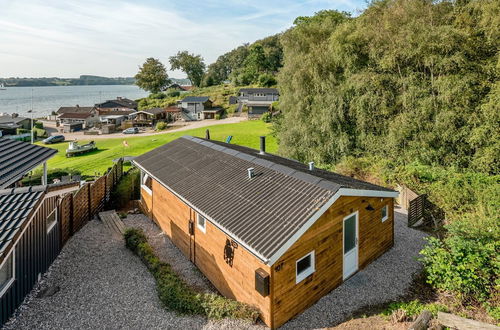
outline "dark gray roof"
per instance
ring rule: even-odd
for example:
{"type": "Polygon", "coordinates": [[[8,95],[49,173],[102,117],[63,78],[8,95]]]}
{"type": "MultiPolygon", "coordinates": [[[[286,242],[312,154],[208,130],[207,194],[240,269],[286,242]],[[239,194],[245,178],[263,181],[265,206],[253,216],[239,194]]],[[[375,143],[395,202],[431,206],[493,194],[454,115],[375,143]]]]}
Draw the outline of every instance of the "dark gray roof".
{"type": "Polygon", "coordinates": [[[3,258],[9,247],[18,234],[22,229],[25,222],[31,214],[34,209],[42,198],[46,189],[46,186],[37,186],[35,187],[27,187],[11,189],[0,190],[0,260],[3,258]]]}
{"type": "Polygon", "coordinates": [[[279,94],[278,90],[275,88],[242,88],[239,91],[241,94],[242,92],[247,93],[257,93],[274,94],[279,94]]]}
{"type": "Polygon", "coordinates": [[[307,173],[305,165],[273,155],[260,156],[256,150],[238,146],[185,136],[162,146],[136,158],[134,162],[211,220],[222,230],[248,248],[257,256],[266,262],[305,225],[307,221],[343,187],[360,187],[379,191],[388,189],[333,174],[335,181],[316,175],[316,171],[307,173]],[[256,176],[249,180],[247,173],[247,168],[254,168],[256,176]]]}
{"type": "Polygon", "coordinates": [[[181,102],[186,102],[203,103],[209,100],[209,97],[207,96],[187,96],[189,97],[185,97],[181,102]]]}
{"type": "Polygon", "coordinates": [[[156,107],[155,108],[147,109],[136,112],[142,112],[154,115],[157,114],[164,112],[165,112],[165,110],[164,108],[156,107]]]}
{"type": "Polygon", "coordinates": [[[28,119],[29,121],[29,118],[23,117],[14,117],[14,118],[11,116],[0,116],[0,124],[8,123],[12,123],[16,124],[23,121],[28,119]]]}
{"type": "Polygon", "coordinates": [[[19,180],[28,172],[53,156],[57,153],[57,150],[10,139],[4,138],[0,138],[0,189],[6,188],[13,183],[19,180]]]}
{"type": "Polygon", "coordinates": [[[85,107],[76,106],[72,107],[61,107],[57,110],[57,114],[72,113],[85,113],[89,114],[96,108],[92,107],[85,107]]]}
{"type": "Polygon", "coordinates": [[[104,102],[96,104],[95,106],[101,108],[117,108],[124,107],[134,109],[136,109],[138,105],[137,102],[129,99],[127,98],[119,97],[116,99],[112,100],[108,100],[104,102]]]}

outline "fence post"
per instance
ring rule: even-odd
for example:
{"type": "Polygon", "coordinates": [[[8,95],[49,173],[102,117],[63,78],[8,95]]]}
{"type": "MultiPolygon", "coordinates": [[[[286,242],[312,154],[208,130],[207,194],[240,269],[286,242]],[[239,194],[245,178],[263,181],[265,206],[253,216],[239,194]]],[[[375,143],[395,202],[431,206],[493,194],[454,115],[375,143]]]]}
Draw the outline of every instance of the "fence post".
{"type": "Polygon", "coordinates": [[[91,183],[88,183],[88,220],[90,221],[92,219],[93,213],[92,207],[91,190],[91,183]]]}
{"type": "Polygon", "coordinates": [[[69,236],[73,236],[74,232],[74,207],[73,194],[70,194],[69,203],[69,236]]]}

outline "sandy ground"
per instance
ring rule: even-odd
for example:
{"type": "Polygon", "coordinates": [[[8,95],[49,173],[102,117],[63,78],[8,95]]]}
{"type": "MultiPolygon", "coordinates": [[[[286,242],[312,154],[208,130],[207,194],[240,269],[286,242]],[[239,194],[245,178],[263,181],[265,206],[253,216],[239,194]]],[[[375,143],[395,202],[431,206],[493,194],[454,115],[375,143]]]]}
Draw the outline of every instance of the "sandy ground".
{"type": "MultiPolygon", "coordinates": [[[[117,138],[147,136],[170,133],[175,132],[198,128],[206,127],[223,124],[232,124],[247,120],[245,117],[231,117],[219,120],[207,120],[188,122],[183,122],[180,124],[174,125],[174,127],[160,132],[156,132],[150,129],[146,129],[146,130],[134,135],[129,134],[117,133],[101,135],[84,135],[83,132],[63,133],[67,141],[68,140],[91,140],[117,138]]],[[[43,121],[44,127],[47,131],[49,135],[57,135],[62,134],[56,130],[55,122],[43,121]]]]}

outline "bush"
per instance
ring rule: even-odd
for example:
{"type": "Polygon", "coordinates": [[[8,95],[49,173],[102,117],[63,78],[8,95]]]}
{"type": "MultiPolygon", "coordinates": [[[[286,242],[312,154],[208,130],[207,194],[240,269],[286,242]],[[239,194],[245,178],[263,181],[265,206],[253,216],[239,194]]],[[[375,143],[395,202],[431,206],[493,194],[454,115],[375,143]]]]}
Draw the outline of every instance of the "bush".
{"type": "Polygon", "coordinates": [[[28,133],[30,133],[30,130],[22,128],[17,128],[16,130],[16,134],[18,135],[28,133]]]}
{"type": "Polygon", "coordinates": [[[139,256],[153,275],[156,281],[159,297],[162,303],[167,307],[182,314],[195,314],[204,315],[212,319],[218,319],[226,317],[248,319],[256,322],[258,311],[254,308],[245,304],[215,294],[207,293],[198,293],[185,282],[179,276],[167,263],[161,261],[155,254],[152,248],[148,243],[145,234],[141,229],[130,228],[125,231],[124,235],[126,247],[139,256]]]}
{"type": "Polygon", "coordinates": [[[272,115],[271,112],[266,112],[261,116],[261,120],[265,122],[266,123],[270,123],[272,119],[272,115]]]}
{"type": "Polygon", "coordinates": [[[261,86],[268,87],[274,86],[278,83],[277,82],[274,76],[270,74],[262,74],[258,77],[258,81],[261,86]]]}
{"type": "Polygon", "coordinates": [[[46,131],[46,130],[34,127],[33,130],[34,138],[46,138],[48,135],[46,131]]]}
{"type": "Polygon", "coordinates": [[[476,214],[467,216],[446,226],[448,233],[444,239],[428,238],[428,244],[421,252],[422,258],[427,276],[428,283],[441,290],[452,293],[463,302],[485,302],[494,295],[500,287],[500,260],[499,256],[500,246],[500,234],[498,218],[492,217],[482,217],[476,214]]]}
{"type": "Polygon", "coordinates": [[[174,90],[171,90],[167,91],[168,98],[169,97],[176,97],[180,96],[180,91],[174,90]]]}
{"type": "Polygon", "coordinates": [[[215,115],[215,119],[218,120],[220,120],[222,117],[222,115],[218,113],[218,114],[215,115]]]}
{"type": "Polygon", "coordinates": [[[162,99],[166,98],[167,95],[165,93],[161,92],[157,93],[153,93],[149,95],[149,98],[154,99],[162,99]]]}
{"type": "Polygon", "coordinates": [[[392,315],[396,311],[400,310],[404,311],[406,316],[411,317],[415,317],[419,315],[423,310],[427,310],[432,313],[433,316],[436,317],[438,312],[446,312],[448,311],[447,307],[441,304],[435,303],[423,304],[417,300],[415,300],[408,302],[397,302],[389,304],[388,308],[381,314],[388,316],[392,315]]]}
{"type": "Polygon", "coordinates": [[[44,127],[43,128],[43,123],[38,121],[37,121],[35,122],[34,122],[33,126],[36,128],[43,129],[44,127]]]}
{"type": "Polygon", "coordinates": [[[155,128],[157,131],[161,131],[166,129],[167,127],[167,123],[166,123],[162,121],[157,123],[155,128]]]}
{"type": "Polygon", "coordinates": [[[112,192],[112,197],[111,199],[114,203],[114,207],[117,209],[121,209],[125,207],[129,201],[139,199],[140,195],[140,173],[137,168],[133,168],[124,175],[118,183],[112,192]]]}

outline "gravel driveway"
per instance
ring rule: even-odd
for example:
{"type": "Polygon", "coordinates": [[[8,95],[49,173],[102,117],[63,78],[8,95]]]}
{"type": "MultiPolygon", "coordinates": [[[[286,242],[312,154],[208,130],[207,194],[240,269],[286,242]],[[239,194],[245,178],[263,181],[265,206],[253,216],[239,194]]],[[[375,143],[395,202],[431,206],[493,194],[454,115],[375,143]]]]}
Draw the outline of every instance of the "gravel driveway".
{"type": "MultiPolygon", "coordinates": [[[[118,329],[157,329],[161,328],[192,329],[230,329],[263,328],[263,324],[254,325],[237,320],[208,321],[202,317],[180,316],[163,308],[156,294],[154,280],[140,260],[126,249],[121,239],[113,239],[107,228],[98,221],[92,221],[69,241],[58,258],[22,307],[18,316],[6,325],[6,329],[32,328],[41,329],[88,329],[95,328],[118,329]],[[61,290],[51,297],[37,298],[38,289],[58,285],[61,290]]],[[[282,329],[308,329],[334,326],[343,321],[360,308],[393,300],[404,294],[411,282],[411,278],[421,267],[415,259],[424,242],[425,233],[406,227],[406,215],[396,212],[395,235],[395,247],[294,319],[284,325],[282,329]]],[[[205,291],[214,291],[213,287],[148,218],[142,215],[132,215],[124,221],[126,225],[143,228],[150,238],[150,242],[162,259],[168,262],[191,284],[205,291]]]]}

